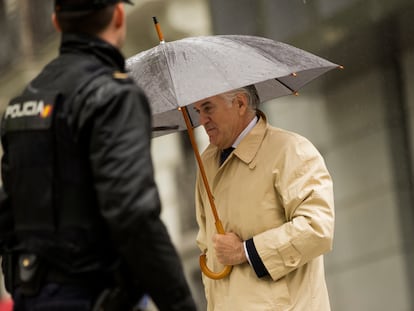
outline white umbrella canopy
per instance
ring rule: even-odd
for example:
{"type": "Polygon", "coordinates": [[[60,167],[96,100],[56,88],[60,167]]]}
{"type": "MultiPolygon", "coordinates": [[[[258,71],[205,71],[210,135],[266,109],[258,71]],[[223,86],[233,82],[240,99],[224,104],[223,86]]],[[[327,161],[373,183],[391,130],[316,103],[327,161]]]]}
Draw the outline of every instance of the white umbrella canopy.
{"type": "MultiPolygon", "coordinates": [[[[309,82],[330,70],[340,66],[315,55],[287,44],[262,37],[241,35],[218,35],[210,36],[191,37],[166,43],[162,42],[157,46],[128,58],[126,62],[127,69],[137,84],[143,88],[149,99],[153,115],[154,137],[186,129],[182,115],[178,109],[205,98],[248,85],[255,85],[261,102],[294,93],[309,82]]],[[[192,109],[188,109],[193,127],[198,126],[198,119],[192,109]]]]}

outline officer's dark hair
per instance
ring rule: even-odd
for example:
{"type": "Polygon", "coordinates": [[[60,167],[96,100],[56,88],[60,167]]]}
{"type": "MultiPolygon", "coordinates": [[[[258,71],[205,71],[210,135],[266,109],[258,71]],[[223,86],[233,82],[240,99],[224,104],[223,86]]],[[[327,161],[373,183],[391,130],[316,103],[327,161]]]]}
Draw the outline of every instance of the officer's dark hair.
{"type": "Polygon", "coordinates": [[[56,18],[62,32],[67,33],[85,33],[93,35],[96,35],[103,31],[109,24],[112,18],[115,9],[115,5],[109,5],[100,9],[87,12],[56,12],[56,18]]]}

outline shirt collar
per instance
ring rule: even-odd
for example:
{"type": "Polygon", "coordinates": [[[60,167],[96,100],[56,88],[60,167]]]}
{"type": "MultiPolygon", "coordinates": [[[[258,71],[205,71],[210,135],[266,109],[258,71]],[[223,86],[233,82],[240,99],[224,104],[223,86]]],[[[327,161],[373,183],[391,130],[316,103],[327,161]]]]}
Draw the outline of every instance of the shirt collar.
{"type": "Polygon", "coordinates": [[[245,136],[253,129],[256,124],[258,120],[258,118],[256,115],[250,122],[247,126],[241,133],[232,145],[233,148],[236,148],[245,136]]]}

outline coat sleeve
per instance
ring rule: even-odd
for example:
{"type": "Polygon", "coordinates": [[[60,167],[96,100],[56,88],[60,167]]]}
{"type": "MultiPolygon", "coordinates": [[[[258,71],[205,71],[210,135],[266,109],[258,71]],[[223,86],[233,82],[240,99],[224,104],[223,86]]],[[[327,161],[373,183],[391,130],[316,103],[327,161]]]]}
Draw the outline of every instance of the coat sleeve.
{"type": "Polygon", "coordinates": [[[195,310],[195,305],[185,278],[180,259],[171,241],[165,226],[160,219],[160,201],[153,175],[153,168],[150,150],[151,136],[151,119],[149,105],[146,98],[137,88],[130,86],[121,86],[115,91],[116,95],[106,93],[98,94],[98,99],[107,103],[94,113],[90,144],[90,158],[92,165],[95,186],[102,215],[108,225],[115,244],[128,267],[132,281],[136,288],[141,288],[152,297],[159,310],[195,310]]]}
{"type": "Polygon", "coordinates": [[[334,205],[332,180],[322,157],[313,145],[303,137],[299,137],[286,145],[283,159],[274,170],[275,191],[279,194],[285,211],[286,223],[279,227],[263,232],[253,238],[254,244],[260,257],[273,280],[277,280],[290,272],[307,263],[313,259],[331,250],[332,246],[334,230],[334,205]]]}

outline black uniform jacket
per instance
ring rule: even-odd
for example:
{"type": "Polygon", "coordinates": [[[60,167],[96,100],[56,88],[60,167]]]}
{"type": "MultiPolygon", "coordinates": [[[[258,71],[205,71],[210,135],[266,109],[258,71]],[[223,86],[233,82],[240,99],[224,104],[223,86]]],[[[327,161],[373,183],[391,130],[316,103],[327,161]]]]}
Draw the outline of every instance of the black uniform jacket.
{"type": "MultiPolygon", "coordinates": [[[[30,221],[11,208],[14,199],[30,207],[30,195],[14,197],[10,190],[11,185],[14,150],[9,149],[10,137],[1,133],[4,152],[2,160],[2,176],[4,188],[0,209],[0,239],[3,249],[16,249],[41,253],[52,264],[60,265],[72,273],[80,273],[103,269],[118,257],[125,264],[131,288],[150,294],[160,310],[196,310],[184,276],[182,266],[164,225],[160,219],[160,201],[153,175],[153,169],[150,151],[151,133],[151,119],[149,103],[141,90],[125,74],[124,59],[118,50],[104,41],[86,35],[64,34],[58,57],[49,63],[40,74],[27,87],[24,94],[34,94],[38,92],[59,92],[59,98],[64,100],[55,118],[57,153],[54,166],[56,187],[54,197],[56,208],[66,209],[63,215],[58,213],[54,237],[46,235],[38,235],[32,230],[30,235],[19,234],[19,227],[25,228],[37,221],[34,213],[30,221]],[[60,238],[60,244],[72,245],[75,251],[47,249],[56,237],[60,238]],[[81,235],[74,234],[71,227],[81,227],[81,235]],[[36,242],[26,242],[34,237],[36,242]]],[[[38,148],[23,151],[34,157],[42,157],[38,148]]],[[[13,115],[13,111],[9,111],[9,117],[13,115]]]]}

